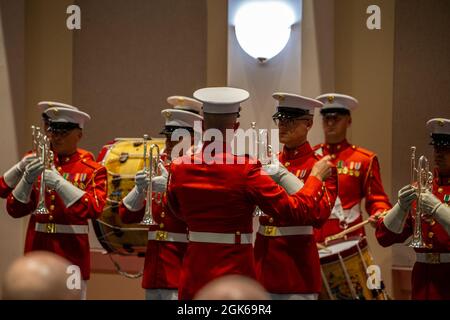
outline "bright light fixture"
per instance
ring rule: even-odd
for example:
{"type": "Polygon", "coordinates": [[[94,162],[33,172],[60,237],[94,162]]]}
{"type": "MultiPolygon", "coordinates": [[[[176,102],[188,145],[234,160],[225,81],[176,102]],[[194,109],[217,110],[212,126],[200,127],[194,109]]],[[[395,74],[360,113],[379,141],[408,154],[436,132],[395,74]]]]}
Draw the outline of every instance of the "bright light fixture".
{"type": "Polygon", "coordinates": [[[295,19],[292,9],[285,3],[278,1],[260,1],[256,2],[250,2],[241,6],[238,10],[235,17],[235,30],[237,39],[243,50],[256,59],[263,62],[279,54],[286,45],[289,39],[292,25],[295,19]]]}

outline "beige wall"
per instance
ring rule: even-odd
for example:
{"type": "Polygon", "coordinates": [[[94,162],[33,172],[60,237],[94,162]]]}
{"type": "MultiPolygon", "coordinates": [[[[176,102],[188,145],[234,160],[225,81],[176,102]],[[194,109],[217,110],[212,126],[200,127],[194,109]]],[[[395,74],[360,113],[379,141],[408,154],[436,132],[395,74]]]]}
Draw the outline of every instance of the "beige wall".
{"type": "MultiPolygon", "coordinates": [[[[303,0],[302,45],[302,56],[301,85],[300,92],[302,95],[314,98],[324,92],[334,91],[335,85],[335,57],[334,38],[335,0],[303,0]]],[[[317,109],[314,119],[314,126],[308,134],[308,139],[311,145],[315,145],[323,141],[323,131],[321,125],[321,117],[317,109]]]]}
{"type": "MultiPolygon", "coordinates": [[[[2,155],[0,159],[0,168],[2,172],[13,165],[17,161],[20,154],[20,148],[22,132],[22,120],[25,114],[24,105],[24,26],[24,1],[0,1],[0,118],[2,122],[0,129],[0,144],[2,148],[2,155]]],[[[12,219],[6,212],[4,199],[0,199],[0,233],[2,241],[0,241],[0,289],[2,285],[3,276],[11,262],[23,254],[24,235],[21,221],[12,219]]]]}
{"type": "Polygon", "coordinates": [[[82,12],[82,28],[74,34],[73,89],[73,103],[80,106],[93,117],[93,121],[86,126],[83,145],[89,150],[97,154],[101,146],[116,137],[140,137],[145,133],[158,137],[164,123],[160,111],[169,106],[166,101],[167,96],[182,95],[191,96],[195,90],[206,85],[207,75],[206,69],[207,61],[207,11],[206,0],[193,1],[185,0],[133,0],[127,1],[91,0],[77,0],[82,12]]]}
{"type": "MultiPolygon", "coordinates": [[[[66,27],[66,8],[74,2],[70,0],[26,0],[25,13],[26,21],[26,43],[25,47],[26,65],[26,111],[27,113],[25,131],[26,136],[31,136],[29,126],[33,124],[40,124],[41,118],[36,106],[37,102],[44,100],[56,101],[72,103],[72,53],[73,31],[69,31],[66,27]]],[[[29,144],[24,147],[29,149],[29,144]]]]}
{"type": "MultiPolygon", "coordinates": [[[[392,177],[392,117],[394,45],[394,1],[388,0],[371,1],[367,0],[338,0],[335,5],[335,87],[337,92],[344,93],[354,96],[359,100],[360,106],[352,115],[353,123],[349,137],[351,142],[376,152],[380,161],[382,178],[385,189],[389,196],[391,188],[392,177]],[[368,16],[366,12],[367,6],[377,4],[381,7],[382,30],[372,30],[366,29],[366,20],[368,16]]],[[[376,263],[380,265],[387,289],[391,292],[391,249],[385,249],[377,244],[372,227],[365,228],[368,234],[369,246],[376,263]]]]}
{"type": "Polygon", "coordinates": [[[207,68],[207,86],[227,86],[227,50],[228,12],[228,0],[215,0],[213,1],[209,0],[207,3],[207,68]]]}

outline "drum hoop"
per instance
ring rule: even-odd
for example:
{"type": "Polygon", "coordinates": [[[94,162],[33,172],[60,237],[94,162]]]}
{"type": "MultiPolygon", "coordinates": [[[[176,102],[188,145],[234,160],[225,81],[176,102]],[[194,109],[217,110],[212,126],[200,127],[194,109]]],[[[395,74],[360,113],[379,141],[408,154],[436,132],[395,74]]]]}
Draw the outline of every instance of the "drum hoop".
{"type": "MultiPolygon", "coordinates": [[[[366,239],[364,236],[363,238],[359,237],[359,241],[353,246],[349,248],[342,251],[331,254],[324,257],[320,258],[321,265],[328,265],[328,264],[336,262],[339,258],[339,253],[343,259],[347,260],[354,257],[354,256],[359,254],[358,251],[358,244],[360,249],[360,250],[364,250],[369,247],[366,239]]],[[[352,238],[354,239],[349,238],[347,241],[356,240],[356,238],[352,238]]],[[[339,243],[338,241],[334,244],[339,243]]]]}

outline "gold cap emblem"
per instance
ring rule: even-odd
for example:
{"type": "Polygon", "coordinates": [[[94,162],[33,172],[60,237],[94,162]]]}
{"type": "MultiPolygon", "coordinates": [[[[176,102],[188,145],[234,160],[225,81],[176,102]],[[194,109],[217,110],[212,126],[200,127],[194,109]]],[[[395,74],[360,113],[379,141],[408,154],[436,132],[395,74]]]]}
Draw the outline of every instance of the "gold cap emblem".
{"type": "Polygon", "coordinates": [[[275,99],[279,100],[280,101],[284,101],[285,99],[285,97],[283,95],[279,94],[277,95],[275,95],[275,99]]]}
{"type": "Polygon", "coordinates": [[[328,102],[331,103],[334,101],[335,97],[332,95],[331,95],[327,97],[328,102]]]}
{"type": "Polygon", "coordinates": [[[173,114],[169,111],[165,111],[164,113],[164,117],[169,120],[171,119],[172,115],[173,114]]]}

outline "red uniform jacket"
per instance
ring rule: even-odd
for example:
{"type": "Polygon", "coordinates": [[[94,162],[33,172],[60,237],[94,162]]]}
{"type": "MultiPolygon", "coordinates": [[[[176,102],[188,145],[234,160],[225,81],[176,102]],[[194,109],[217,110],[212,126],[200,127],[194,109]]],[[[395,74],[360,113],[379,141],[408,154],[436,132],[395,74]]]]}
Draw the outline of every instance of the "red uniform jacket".
{"type": "MultiPolygon", "coordinates": [[[[106,201],[106,169],[94,161],[92,154],[78,148],[76,153],[68,157],[61,158],[55,157],[54,164],[63,177],[85,192],[83,196],[69,208],[65,207],[63,202],[55,191],[47,190],[45,197],[46,206],[51,212],[47,215],[31,215],[25,243],[25,253],[30,251],[41,250],[51,251],[67,259],[80,267],[83,279],[89,279],[90,273],[90,258],[88,234],[43,233],[35,231],[35,223],[51,223],[67,225],[88,225],[88,219],[94,219],[100,216],[106,201]]],[[[15,199],[12,193],[7,200],[7,211],[12,217],[17,218],[33,213],[37,205],[39,194],[39,181],[33,188],[30,202],[25,204],[15,199]]]]}
{"type": "MultiPolygon", "coordinates": [[[[269,292],[282,294],[291,293],[319,293],[321,289],[321,281],[320,264],[316,242],[313,235],[295,235],[274,237],[257,234],[255,245],[255,261],[257,278],[269,292]]],[[[309,143],[307,142],[294,150],[283,149],[279,156],[280,162],[287,167],[289,171],[293,173],[303,181],[307,179],[313,166],[319,159],[314,153],[309,143]]],[[[333,207],[337,194],[337,173],[333,170],[333,175],[328,178],[324,184],[324,195],[315,208],[317,212],[309,222],[301,225],[307,225],[319,228],[327,221],[333,207]]],[[[271,213],[267,212],[268,216],[262,216],[259,220],[261,225],[283,227],[300,225],[291,223],[282,217],[278,219],[270,217],[271,213]]]]}
{"type": "Polygon", "coordinates": [[[1,176],[0,179],[0,197],[6,199],[10,193],[11,193],[13,189],[8,186],[5,181],[3,176],[1,176]]]}
{"type": "MultiPolygon", "coordinates": [[[[148,240],[147,249],[145,258],[142,287],[146,289],[178,289],[179,277],[183,258],[187,247],[187,243],[152,240],[148,240]]],[[[152,201],[152,214],[153,218],[157,224],[149,227],[149,231],[153,231],[158,230],[164,232],[170,232],[186,234],[186,224],[174,216],[166,205],[166,198],[164,197],[161,203],[157,204],[155,200],[152,201]]],[[[137,223],[141,221],[144,215],[145,208],[135,212],[129,210],[121,203],[119,209],[119,213],[121,218],[124,223],[137,223]]]]}
{"type": "MultiPolygon", "coordinates": [[[[300,192],[291,197],[267,175],[262,173],[261,164],[250,161],[248,157],[232,155],[230,150],[215,153],[213,162],[202,159],[202,153],[181,157],[172,162],[169,183],[168,196],[173,212],[177,212],[187,224],[189,231],[236,234],[236,244],[189,242],[180,278],[179,293],[180,299],[192,299],[197,291],[212,279],[228,274],[239,274],[255,278],[254,259],[252,244],[240,244],[240,234],[252,232],[253,213],[256,205],[262,210],[271,214],[275,219],[290,218],[298,224],[310,223],[320,213],[315,209],[322,196],[322,182],[313,176],[309,178],[300,192]]],[[[204,144],[203,151],[208,144],[204,144]]]]}
{"type": "MultiPolygon", "coordinates": [[[[450,300],[450,263],[431,264],[415,262],[412,273],[412,299],[420,300],[439,299],[450,300]]],[[[423,249],[413,249],[417,252],[436,253],[450,253],[450,237],[441,225],[435,219],[428,219],[422,222],[422,234],[425,242],[429,248],[423,249]]],[[[392,232],[383,224],[383,219],[379,219],[377,223],[376,236],[379,243],[384,247],[390,246],[395,243],[404,243],[413,233],[414,220],[409,215],[402,233],[398,234],[392,232]]],[[[433,182],[433,194],[439,198],[440,200],[448,205],[450,204],[450,178],[443,179],[435,178],[433,182]]]]}
{"type": "MultiPolygon", "coordinates": [[[[362,209],[360,205],[362,199],[365,198],[365,207],[368,214],[372,215],[378,212],[384,212],[392,207],[382,185],[378,159],[374,153],[365,149],[351,145],[345,140],[341,143],[332,145],[328,144],[320,144],[314,148],[316,154],[331,155],[332,161],[337,166],[339,187],[338,197],[336,204],[328,221],[323,225],[321,229],[315,229],[317,242],[323,242],[327,236],[333,235],[342,231],[346,228],[362,222],[362,209]],[[339,201],[342,205],[340,208],[339,201]]],[[[364,228],[361,228],[347,235],[349,236],[361,236],[365,235],[364,228]]]]}

